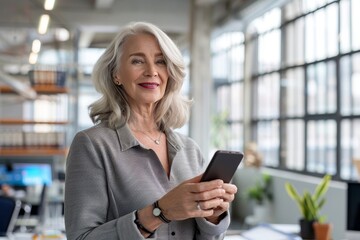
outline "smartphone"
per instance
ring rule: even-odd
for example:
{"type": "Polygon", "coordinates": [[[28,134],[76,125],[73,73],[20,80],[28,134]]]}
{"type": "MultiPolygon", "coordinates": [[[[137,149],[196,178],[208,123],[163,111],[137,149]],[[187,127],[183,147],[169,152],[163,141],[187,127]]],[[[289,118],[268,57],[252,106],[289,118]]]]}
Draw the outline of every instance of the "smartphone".
{"type": "Polygon", "coordinates": [[[243,153],[238,151],[218,150],[214,153],[214,154],[210,162],[201,179],[201,182],[205,181],[209,181],[217,179],[222,179],[225,183],[229,183],[231,180],[243,158],[243,153]]]}

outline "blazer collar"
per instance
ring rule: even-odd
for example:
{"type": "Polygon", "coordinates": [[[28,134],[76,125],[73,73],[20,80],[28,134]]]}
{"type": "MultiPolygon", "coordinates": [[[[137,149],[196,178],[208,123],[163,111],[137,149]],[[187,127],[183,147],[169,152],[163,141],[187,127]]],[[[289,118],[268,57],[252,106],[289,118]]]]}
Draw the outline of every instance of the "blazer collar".
{"type": "MultiPolygon", "coordinates": [[[[136,146],[140,146],[144,148],[147,148],[139,142],[132,133],[128,125],[124,124],[123,126],[116,128],[116,132],[118,137],[119,142],[121,151],[125,151],[131,148],[136,146]]],[[[184,146],[178,135],[171,129],[165,129],[165,133],[167,138],[167,143],[170,145],[167,147],[172,147],[175,151],[179,151],[180,149],[184,147],[184,146]]]]}

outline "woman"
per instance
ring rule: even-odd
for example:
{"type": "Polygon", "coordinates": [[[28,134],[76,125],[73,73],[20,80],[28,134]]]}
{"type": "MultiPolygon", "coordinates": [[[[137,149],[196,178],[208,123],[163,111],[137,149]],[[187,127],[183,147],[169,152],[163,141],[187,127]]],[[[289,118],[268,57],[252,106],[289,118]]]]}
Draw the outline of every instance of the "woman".
{"type": "Polygon", "coordinates": [[[93,80],[96,88],[102,95],[101,99],[90,105],[90,115],[96,126],[80,132],[75,136],[68,155],[66,172],[65,217],[67,239],[90,239],[99,240],[124,239],[128,240],[149,238],[162,239],[213,239],[223,235],[229,225],[230,219],[228,213],[229,205],[237,191],[236,186],[224,183],[220,180],[199,183],[205,162],[196,143],[187,137],[171,130],[180,127],[187,121],[190,102],[182,98],[180,91],[184,76],[184,64],[179,50],[166,34],[157,27],[148,23],[139,22],[127,25],[115,38],[95,65],[93,73],[93,80]]]}

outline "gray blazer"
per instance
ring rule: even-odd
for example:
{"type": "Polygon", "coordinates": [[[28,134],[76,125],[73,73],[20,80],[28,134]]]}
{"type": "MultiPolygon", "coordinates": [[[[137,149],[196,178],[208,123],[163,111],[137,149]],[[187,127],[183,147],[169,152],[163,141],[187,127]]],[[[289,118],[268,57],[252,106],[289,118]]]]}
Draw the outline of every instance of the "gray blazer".
{"type": "MultiPolygon", "coordinates": [[[[127,125],[114,130],[108,127],[106,123],[102,123],[86,130],[77,133],[71,145],[66,165],[65,200],[65,220],[67,239],[108,240],[116,239],[120,240],[144,239],[134,223],[134,212],[154,202],[180,183],[201,173],[204,169],[206,164],[196,143],[187,137],[168,129],[165,133],[167,137],[168,154],[171,166],[170,177],[168,177],[154,151],[141,145],[133,135],[127,125]]],[[[222,238],[231,221],[228,214],[217,226],[202,218],[190,219],[163,224],[156,230],[154,238],[157,239],[206,240],[222,238]]]]}

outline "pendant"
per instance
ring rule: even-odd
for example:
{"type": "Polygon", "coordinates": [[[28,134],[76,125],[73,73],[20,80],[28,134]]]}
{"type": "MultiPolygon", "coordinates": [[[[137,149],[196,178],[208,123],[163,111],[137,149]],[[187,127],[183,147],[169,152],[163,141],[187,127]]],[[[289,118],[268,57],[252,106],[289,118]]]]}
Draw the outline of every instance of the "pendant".
{"type": "Polygon", "coordinates": [[[155,144],[160,145],[160,140],[154,140],[155,144]]]}

